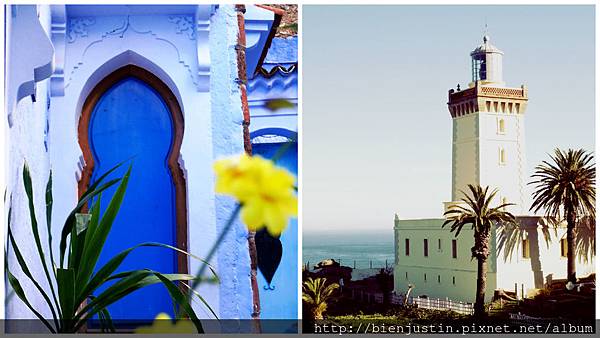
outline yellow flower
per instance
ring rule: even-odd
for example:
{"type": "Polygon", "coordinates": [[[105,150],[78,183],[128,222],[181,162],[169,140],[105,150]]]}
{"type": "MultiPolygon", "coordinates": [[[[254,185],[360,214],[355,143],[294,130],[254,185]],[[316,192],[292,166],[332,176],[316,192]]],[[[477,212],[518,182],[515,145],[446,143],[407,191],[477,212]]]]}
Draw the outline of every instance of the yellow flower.
{"type": "Polygon", "coordinates": [[[215,162],[214,167],[217,176],[216,187],[216,192],[234,196],[242,205],[241,216],[243,221],[252,232],[265,227],[273,235],[279,235],[285,228],[289,218],[297,216],[297,197],[294,191],[295,177],[284,169],[276,167],[273,162],[258,156],[249,156],[245,154],[238,157],[219,160],[215,162]]]}
{"type": "Polygon", "coordinates": [[[142,327],[135,329],[135,333],[141,334],[158,333],[198,333],[194,325],[191,321],[185,320],[181,320],[173,323],[170,316],[165,313],[159,313],[156,317],[151,326],[142,327]]]}

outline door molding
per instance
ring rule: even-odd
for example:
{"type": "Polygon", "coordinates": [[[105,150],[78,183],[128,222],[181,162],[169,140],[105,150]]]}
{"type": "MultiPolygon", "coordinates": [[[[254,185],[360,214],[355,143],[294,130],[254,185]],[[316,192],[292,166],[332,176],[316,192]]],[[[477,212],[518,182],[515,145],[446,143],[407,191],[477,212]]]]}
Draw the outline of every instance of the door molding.
{"type": "MultiPolygon", "coordinates": [[[[157,91],[166,104],[173,120],[173,140],[167,161],[175,189],[176,230],[175,228],[176,247],[188,252],[187,200],[186,185],[185,177],[178,163],[184,130],[184,120],[181,108],[176,97],[166,84],[149,71],[134,65],[127,65],[116,70],[100,81],[92,90],[84,102],[78,126],[78,140],[83,156],[85,164],[78,185],[78,194],[80,198],[89,185],[94,167],[94,162],[89,137],[89,125],[92,113],[99,100],[105,92],[122,79],[129,77],[134,77],[142,81],[157,91]]],[[[189,273],[188,259],[187,255],[177,252],[177,272],[182,273],[189,273]]]]}

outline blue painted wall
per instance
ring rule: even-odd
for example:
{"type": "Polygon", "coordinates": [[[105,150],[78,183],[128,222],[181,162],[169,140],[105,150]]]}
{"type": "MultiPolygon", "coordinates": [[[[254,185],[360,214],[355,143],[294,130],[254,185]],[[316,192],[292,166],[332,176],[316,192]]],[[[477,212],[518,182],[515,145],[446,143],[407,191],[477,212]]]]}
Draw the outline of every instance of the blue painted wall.
{"type": "MultiPolygon", "coordinates": [[[[298,233],[297,218],[289,220],[288,227],[281,233],[280,240],[283,248],[281,262],[273,277],[270,287],[261,272],[258,276],[258,282],[261,304],[261,318],[266,319],[297,319],[298,272],[298,233]]],[[[298,163],[297,144],[294,142],[276,162],[277,165],[282,167],[297,176],[298,168],[298,163]]],[[[268,158],[273,158],[285,143],[258,143],[253,145],[253,154],[268,158]]]]}
{"type": "MultiPolygon", "coordinates": [[[[262,68],[270,75],[259,71],[249,82],[249,90],[248,101],[250,109],[251,121],[250,127],[253,144],[253,154],[260,155],[270,159],[285,142],[297,138],[297,124],[298,72],[295,65],[298,61],[297,54],[297,37],[273,39],[262,68]],[[289,107],[274,110],[269,107],[270,100],[285,100],[291,103],[289,107]]],[[[268,289],[267,281],[260,272],[258,278],[261,307],[261,319],[284,319],[297,318],[298,298],[298,258],[297,254],[298,246],[298,229],[296,220],[291,220],[287,228],[282,234],[280,239],[282,246],[282,259],[271,283],[272,289],[268,289]]],[[[297,175],[297,145],[295,143],[276,163],[297,175]]],[[[291,326],[284,329],[291,330],[295,329],[291,326]]]]}

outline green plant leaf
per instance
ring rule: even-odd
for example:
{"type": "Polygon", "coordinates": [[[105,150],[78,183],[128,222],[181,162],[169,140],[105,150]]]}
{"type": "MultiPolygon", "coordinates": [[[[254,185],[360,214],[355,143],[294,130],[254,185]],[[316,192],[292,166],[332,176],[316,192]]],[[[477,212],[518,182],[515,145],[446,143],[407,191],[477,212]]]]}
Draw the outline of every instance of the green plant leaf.
{"type": "MultiPolygon", "coordinates": [[[[115,327],[109,312],[105,307],[104,309],[98,312],[98,316],[100,320],[101,332],[104,333],[115,333],[116,331],[115,327]]],[[[95,298],[94,296],[90,296],[88,297],[90,300],[94,300],[95,298]]]]}
{"type": "Polygon", "coordinates": [[[75,274],[73,269],[62,269],[58,268],[57,271],[57,282],[59,295],[63,316],[63,321],[68,321],[72,320],[75,314],[75,309],[79,305],[75,303],[75,274]]]}
{"type": "Polygon", "coordinates": [[[48,181],[46,187],[46,215],[47,229],[48,245],[50,257],[50,262],[53,273],[56,279],[56,272],[55,270],[56,266],[53,254],[52,241],[51,221],[52,217],[52,208],[53,204],[52,187],[52,170],[50,170],[48,181]]]}
{"type": "MultiPolygon", "coordinates": [[[[60,266],[63,267],[67,244],[67,237],[71,234],[72,230],[75,225],[75,214],[79,212],[84,205],[91,199],[110,187],[120,181],[122,179],[113,179],[97,188],[92,189],[88,189],[84,195],[80,199],[77,206],[73,209],[67,218],[64,225],[61,233],[60,250],[60,266]]],[[[99,181],[95,182],[98,183],[99,181]]]]}
{"type": "Polygon", "coordinates": [[[98,312],[127,295],[143,286],[143,283],[139,283],[150,273],[146,271],[139,270],[124,278],[118,281],[109,287],[87,304],[75,315],[74,320],[77,323],[73,329],[75,331],[85,324],[85,322],[98,312]]]}
{"type": "Polygon", "coordinates": [[[218,282],[218,277],[213,267],[204,260],[199,257],[178,248],[163,243],[148,242],[142,243],[122,251],[109,260],[106,264],[102,266],[85,286],[78,294],[77,299],[82,302],[88,295],[92,293],[101,285],[107,281],[112,279],[125,277],[128,274],[119,275],[119,274],[110,276],[120,265],[127,256],[134,250],[141,247],[158,247],[167,248],[187,255],[207,265],[214,277],[218,282]]]}
{"type": "MultiPolygon", "coordinates": [[[[33,312],[35,316],[39,318],[44,325],[53,333],[56,333],[56,331],[46,319],[31,305],[26,296],[18,280],[7,268],[6,271],[9,283],[17,296],[22,300],[29,309],[33,312]]],[[[6,258],[6,252],[5,255],[6,258]]]]}
{"type": "Polygon", "coordinates": [[[208,303],[197,291],[193,289],[186,283],[182,283],[182,285],[186,287],[191,292],[203,303],[205,307],[209,309],[209,310],[217,320],[219,320],[218,316],[212,308],[208,303]]]}
{"type": "Polygon", "coordinates": [[[187,314],[196,327],[199,333],[204,333],[204,331],[201,323],[190,304],[187,297],[183,294],[181,290],[172,283],[173,282],[158,272],[154,272],[154,275],[158,277],[165,286],[174,302],[178,304],[181,309],[187,314]]]}
{"type": "Polygon", "coordinates": [[[32,232],[40,260],[51,291],[52,296],[55,303],[58,304],[53,282],[50,276],[40,238],[37,220],[36,218],[35,211],[33,196],[32,180],[29,169],[26,162],[23,167],[23,181],[26,194],[28,199],[29,205],[29,210],[32,232]]]}
{"type": "Polygon", "coordinates": [[[108,235],[122,203],[126,190],[132,167],[131,164],[123,177],[107,208],[99,221],[98,225],[93,234],[88,246],[84,247],[82,254],[80,269],[78,269],[76,280],[78,285],[87,281],[90,277],[97,262],[108,235]]]}
{"type": "MultiPolygon", "coordinates": [[[[92,301],[86,304],[78,313],[75,317],[77,324],[74,329],[75,331],[94,315],[111,304],[123,298],[129,294],[141,288],[162,282],[159,278],[155,276],[153,271],[145,269],[146,270],[137,270],[129,272],[125,277],[119,280],[110,286],[99,295],[92,301]]],[[[162,276],[171,281],[186,281],[193,280],[195,276],[183,274],[168,274],[162,276]]]]}
{"type": "MultiPolygon", "coordinates": [[[[23,272],[31,281],[38,290],[48,305],[51,311],[56,327],[58,328],[60,327],[56,312],[52,303],[48,295],[47,294],[31,273],[17,245],[12,232],[9,221],[7,233],[18,263],[20,267],[23,272]]],[[[11,209],[13,208],[9,208],[9,219],[10,221],[11,209]]],[[[60,311],[57,303],[56,305],[57,309],[60,311]]]]}

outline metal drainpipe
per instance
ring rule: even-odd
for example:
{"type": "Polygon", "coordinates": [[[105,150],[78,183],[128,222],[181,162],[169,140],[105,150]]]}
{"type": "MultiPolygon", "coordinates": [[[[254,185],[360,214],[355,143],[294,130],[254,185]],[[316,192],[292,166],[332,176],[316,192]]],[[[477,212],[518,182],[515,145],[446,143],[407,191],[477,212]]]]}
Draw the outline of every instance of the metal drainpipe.
{"type": "MultiPolygon", "coordinates": [[[[238,82],[241,94],[241,99],[243,114],[243,129],[244,149],[248,155],[252,155],[252,146],[249,133],[250,117],[247,96],[247,80],[246,49],[246,38],[244,22],[244,15],[246,11],[244,4],[237,4],[236,8],[239,32],[238,35],[238,43],[236,46],[238,70],[238,82]]],[[[255,242],[255,232],[249,232],[248,237],[248,241],[250,260],[251,274],[250,274],[253,297],[253,311],[251,315],[255,322],[253,328],[255,333],[261,333],[260,320],[260,302],[257,278],[257,252],[255,242]]]]}

